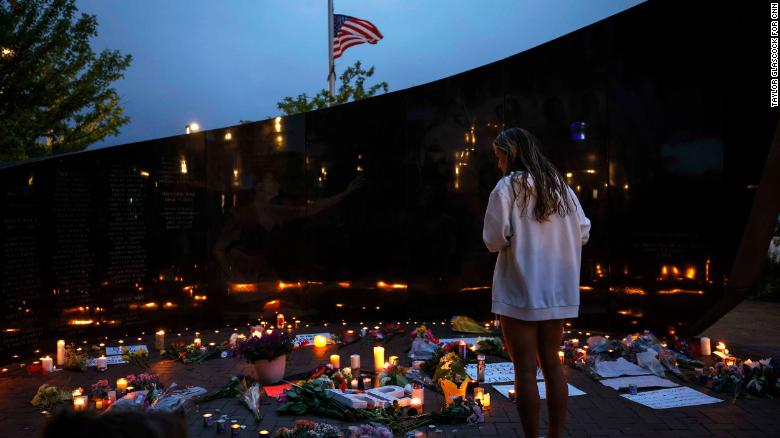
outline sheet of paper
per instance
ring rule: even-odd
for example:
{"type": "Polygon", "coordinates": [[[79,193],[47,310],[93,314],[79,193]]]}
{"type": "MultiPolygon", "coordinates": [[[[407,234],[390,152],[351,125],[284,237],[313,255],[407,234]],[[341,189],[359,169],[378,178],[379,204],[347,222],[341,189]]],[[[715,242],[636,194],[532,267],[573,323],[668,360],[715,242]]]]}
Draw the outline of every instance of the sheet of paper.
{"type": "Polygon", "coordinates": [[[300,334],[295,336],[294,343],[295,346],[303,346],[305,343],[305,346],[314,346],[314,337],[320,335],[326,338],[328,344],[334,344],[335,342],[331,337],[331,333],[315,333],[311,334],[300,334]]]}
{"type": "Polygon", "coordinates": [[[624,376],[629,376],[648,375],[652,374],[649,370],[641,367],[621,357],[614,361],[598,361],[595,365],[595,370],[598,375],[603,378],[610,378],[624,376]]]}
{"type": "Polygon", "coordinates": [[[621,396],[635,402],[649,407],[653,409],[665,409],[678,407],[717,403],[723,400],[709,396],[686,386],[642,392],[636,395],[626,394],[621,394],[621,396]]]}
{"type": "Polygon", "coordinates": [[[680,386],[672,381],[653,375],[647,375],[645,376],[633,376],[604,379],[600,380],[601,384],[608,386],[616,390],[629,387],[629,385],[635,385],[639,388],[648,388],[659,387],[668,388],[680,386]]]}
{"type": "MultiPolygon", "coordinates": [[[[514,367],[512,362],[500,362],[498,363],[490,363],[485,365],[485,383],[510,382],[514,382],[515,380],[514,367]]],[[[477,380],[477,364],[468,364],[466,367],[466,372],[472,380],[477,380]]],[[[537,367],[536,381],[543,380],[542,371],[537,367]]]]}
{"type": "Polygon", "coordinates": [[[122,349],[127,348],[130,353],[140,350],[144,350],[149,351],[146,345],[131,345],[124,347],[106,347],[106,356],[121,355],[122,349]]]}
{"type": "MultiPolygon", "coordinates": [[[[493,385],[493,388],[499,392],[502,396],[509,398],[508,392],[510,389],[514,389],[514,385],[493,385]]],[[[568,383],[568,396],[576,396],[585,395],[586,393],[575,387],[568,383]]],[[[541,399],[546,399],[546,387],[544,382],[537,382],[537,389],[541,399]]]]}
{"type": "Polygon", "coordinates": [[[292,385],[288,383],[289,384],[284,384],[269,386],[264,386],[264,389],[269,398],[276,398],[284,392],[284,390],[288,389],[292,387],[292,385]]]}
{"type": "Polygon", "coordinates": [[[440,344],[443,345],[453,342],[458,342],[461,340],[465,341],[468,345],[472,345],[476,344],[480,340],[488,339],[492,339],[496,337],[470,337],[466,338],[445,338],[439,339],[440,344]]]}
{"type": "MultiPolygon", "coordinates": [[[[106,365],[112,365],[128,363],[128,361],[122,360],[121,355],[114,355],[110,356],[106,356],[106,365]]],[[[87,359],[86,364],[87,367],[91,367],[96,366],[96,358],[87,359]]]]}

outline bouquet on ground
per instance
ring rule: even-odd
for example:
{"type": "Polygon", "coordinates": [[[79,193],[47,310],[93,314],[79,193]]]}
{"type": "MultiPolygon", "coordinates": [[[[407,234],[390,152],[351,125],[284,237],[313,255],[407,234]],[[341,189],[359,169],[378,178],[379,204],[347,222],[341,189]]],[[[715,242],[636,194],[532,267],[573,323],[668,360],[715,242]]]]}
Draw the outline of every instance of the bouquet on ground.
{"type": "Polygon", "coordinates": [[[31,405],[41,408],[48,408],[54,405],[71,399],[71,392],[61,390],[54,386],[46,384],[42,384],[38,389],[37,393],[31,401],[31,405]]]}
{"type": "Polygon", "coordinates": [[[764,396],[775,397],[780,396],[780,364],[775,359],[770,358],[754,362],[749,359],[743,362],[743,370],[745,377],[745,388],[748,393],[758,396],[764,396]]]}
{"type": "Polygon", "coordinates": [[[349,438],[393,438],[393,434],[391,430],[383,426],[377,426],[369,424],[361,424],[363,425],[349,427],[349,438]]]}
{"type": "Polygon", "coordinates": [[[441,356],[437,364],[433,373],[432,380],[434,383],[444,379],[459,384],[469,377],[465,370],[466,363],[456,352],[451,352],[441,356]]]}
{"type": "Polygon", "coordinates": [[[206,346],[197,346],[180,341],[172,343],[166,350],[163,355],[176,361],[180,361],[185,364],[198,363],[205,361],[222,357],[222,354],[228,347],[222,345],[206,346]]]}
{"type": "Polygon", "coordinates": [[[151,403],[164,392],[164,387],[160,381],[158,375],[150,373],[141,373],[136,375],[132,374],[126,377],[128,387],[132,387],[136,391],[148,390],[146,399],[151,403]]]}
{"type": "Polygon", "coordinates": [[[317,423],[307,420],[296,420],[293,428],[287,428],[283,427],[277,430],[275,434],[275,438],[341,438],[343,435],[339,429],[332,425],[324,423],[317,423]]]}
{"type": "Polygon", "coordinates": [[[130,363],[139,367],[139,368],[146,369],[150,368],[149,358],[149,352],[145,349],[137,349],[131,353],[127,347],[123,347],[121,351],[121,355],[122,359],[130,363]]]}
{"type": "Polygon", "coordinates": [[[290,353],[293,349],[295,336],[285,331],[275,330],[270,333],[266,333],[259,337],[253,336],[246,340],[239,343],[237,349],[238,355],[243,356],[248,362],[253,363],[259,360],[266,360],[270,361],[279,357],[290,353]]]}
{"type": "Polygon", "coordinates": [[[388,365],[378,375],[379,386],[395,385],[404,388],[409,382],[406,377],[407,369],[397,365],[388,365]]]}
{"type": "Polygon", "coordinates": [[[100,379],[96,383],[91,385],[90,395],[92,399],[104,399],[108,398],[108,392],[112,390],[107,379],[100,379]]]}
{"type": "Polygon", "coordinates": [[[418,360],[427,360],[433,357],[436,351],[439,341],[424,324],[409,332],[412,339],[412,345],[409,357],[418,360]]]}
{"type": "Polygon", "coordinates": [[[236,398],[241,396],[247,388],[251,387],[256,382],[251,376],[235,375],[220,389],[205,395],[197,400],[196,403],[200,403],[223,398],[236,398]]]}

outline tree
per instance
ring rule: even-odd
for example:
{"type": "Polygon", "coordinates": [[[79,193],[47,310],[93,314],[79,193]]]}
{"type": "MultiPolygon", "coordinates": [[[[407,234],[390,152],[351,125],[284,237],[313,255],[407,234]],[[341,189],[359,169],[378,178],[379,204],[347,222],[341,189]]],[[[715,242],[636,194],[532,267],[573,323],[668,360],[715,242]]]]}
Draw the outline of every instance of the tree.
{"type": "Polygon", "coordinates": [[[0,161],[15,161],[49,154],[78,151],[111,135],[118,135],[120,127],[129,121],[119,104],[119,96],[111,84],[122,77],[131,60],[131,55],[123,55],[114,50],[104,50],[97,57],[90,47],[89,39],[97,35],[97,21],[95,15],[81,14],[77,17],[78,11],[74,0],[0,0],[0,98],[0,161]]]}
{"type": "Polygon", "coordinates": [[[353,66],[347,68],[339,77],[341,84],[334,97],[328,90],[323,89],[310,99],[305,92],[294,98],[287,96],[277,103],[277,108],[286,115],[290,115],[320,109],[325,107],[363,99],[374,96],[379,90],[388,91],[388,84],[384,81],[374,85],[366,90],[365,85],[366,79],[372,77],[374,73],[374,66],[363,70],[361,62],[357,61],[353,66]]]}

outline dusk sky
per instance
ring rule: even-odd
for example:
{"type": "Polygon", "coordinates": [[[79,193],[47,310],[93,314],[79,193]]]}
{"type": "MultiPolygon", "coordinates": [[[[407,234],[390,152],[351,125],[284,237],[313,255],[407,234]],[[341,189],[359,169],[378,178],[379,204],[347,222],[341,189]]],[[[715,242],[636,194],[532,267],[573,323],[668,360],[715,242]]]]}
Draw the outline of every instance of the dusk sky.
{"type": "MultiPolygon", "coordinates": [[[[80,11],[97,15],[100,35],[92,41],[96,51],[108,48],[131,54],[134,59],[123,80],[116,83],[126,114],[132,118],[117,137],[110,137],[93,148],[181,134],[186,123],[197,122],[205,130],[237,124],[241,120],[259,120],[280,114],[275,105],[282,97],[305,92],[311,96],[326,86],[327,64],[327,0],[77,0],[80,11]]],[[[336,64],[337,74],[357,60],[376,67],[375,80],[388,81],[390,92],[426,83],[505,58],[642,3],[638,0],[492,0],[487,2],[468,0],[335,0],[335,12],[372,21],[385,36],[377,45],[361,45],[349,48],[336,64]]]]}

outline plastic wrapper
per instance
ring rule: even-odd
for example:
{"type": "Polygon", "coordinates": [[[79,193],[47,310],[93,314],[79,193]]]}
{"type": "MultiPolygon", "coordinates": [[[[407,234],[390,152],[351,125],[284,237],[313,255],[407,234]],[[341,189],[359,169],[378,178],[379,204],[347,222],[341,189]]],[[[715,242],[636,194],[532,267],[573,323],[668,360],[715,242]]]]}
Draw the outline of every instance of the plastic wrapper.
{"type": "Polygon", "coordinates": [[[115,411],[143,411],[147,409],[148,405],[148,391],[143,390],[128,393],[120,399],[110,405],[108,410],[115,411]]]}
{"type": "Polygon", "coordinates": [[[451,320],[451,325],[453,330],[459,332],[473,333],[482,334],[489,333],[489,331],[479,324],[476,321],[469,317],[463,316],[453,316],[451,320]]]}
{"type": "Polygon", "coordinates": [[[645,350],[647,351],[640,352],[636,354],[637,364],[640,366],[649,370],[654,374],[659,377],[665,377],[665,368],[658,359],[658,353],[653,350],[645,350]]]}
{"type": "Polygon", "coordinates": [[[207,389],[200,387],[179,387],[173,382],[166,391],[155,400],[150,409],[158,411],[169,412],[177,412],[186,413],[194,404],[194,399],[206,393],[207,389]]]}
{"type": "Polygon", "coordinates": [[[411,350],[408,357],[418,360],[426,360],[430,359],[434,356],[437,346],[434,344],[424,339],[418,338],[413,340],[411,350]]]}

